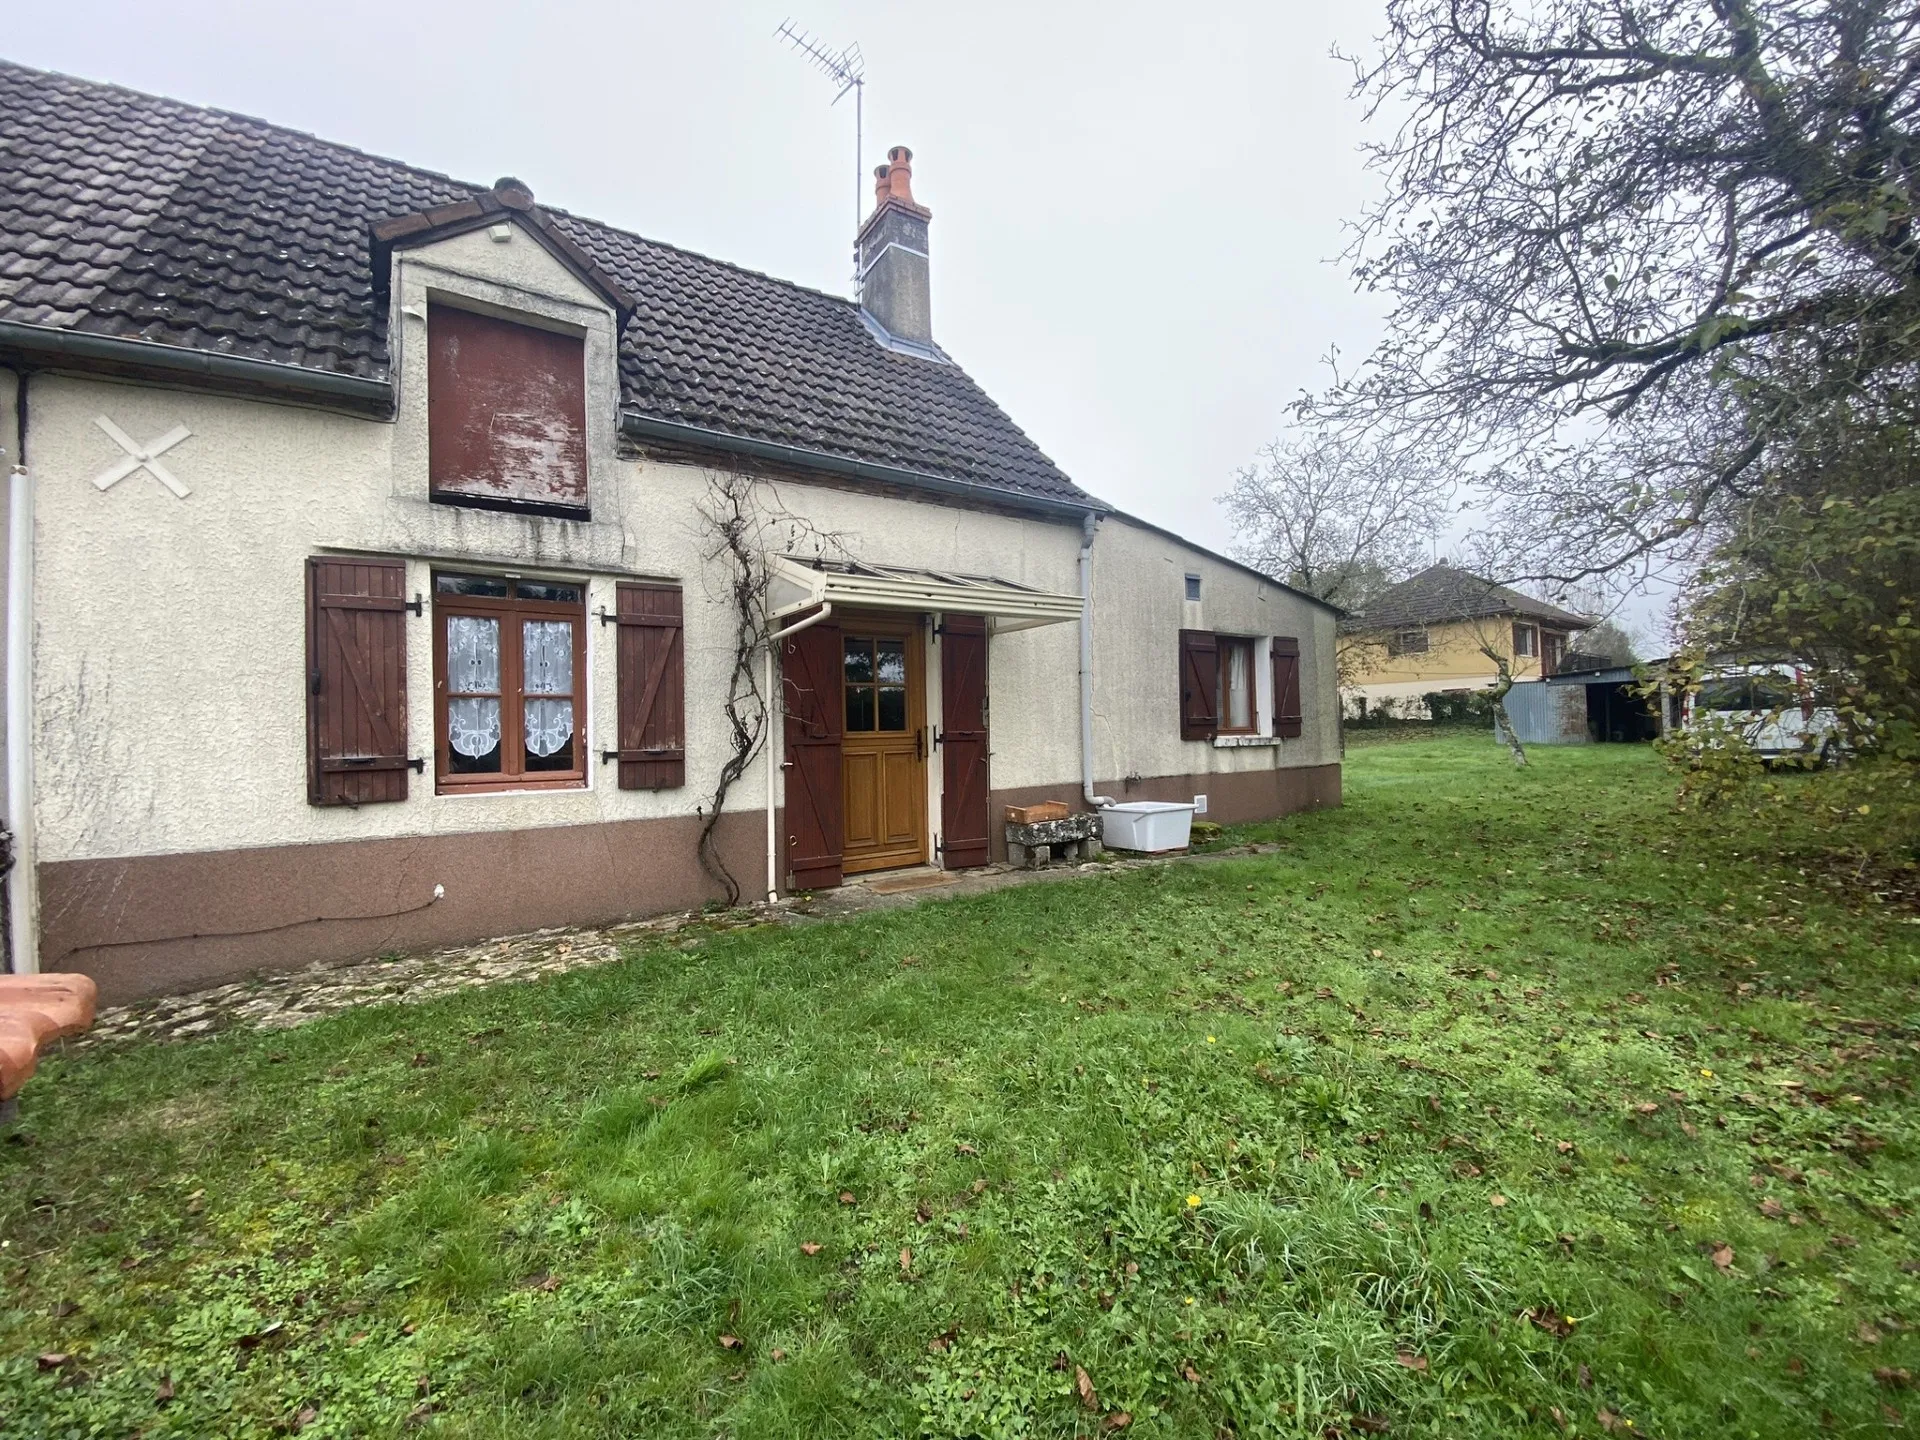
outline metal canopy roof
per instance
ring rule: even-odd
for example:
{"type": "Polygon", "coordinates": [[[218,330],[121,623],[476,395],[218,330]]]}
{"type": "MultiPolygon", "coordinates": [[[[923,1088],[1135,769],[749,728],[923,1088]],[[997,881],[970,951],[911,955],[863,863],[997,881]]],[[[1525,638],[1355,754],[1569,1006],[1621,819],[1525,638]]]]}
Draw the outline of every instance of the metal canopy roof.
{"type": "Polygon", "coordinates": [[[1078,620],[1084,607],[1080,595],[1054,593],[991,576],[784,555],[772,558],[769,598],[774,618],[779,619],[827,602],[835,607],[983,615],[989,618],[996,633],[1078,620]]]}

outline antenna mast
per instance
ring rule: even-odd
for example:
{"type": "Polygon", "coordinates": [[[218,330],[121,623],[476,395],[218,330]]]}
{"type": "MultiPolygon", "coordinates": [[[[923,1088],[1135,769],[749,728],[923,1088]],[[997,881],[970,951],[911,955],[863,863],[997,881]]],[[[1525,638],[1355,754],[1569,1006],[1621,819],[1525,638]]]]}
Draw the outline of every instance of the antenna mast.
{"type": "Polygon", "coordinates": [[[832,102],[835,106],[851,89],[856,99],[855,184],[855,231],[857,235],[863,207],[864,178],[862,174],[863,130],[864,59],[858,42],[836,52],[787,19],[774,31],[774,38],[785,41],[809,60],[840,87],[832,102]]]}

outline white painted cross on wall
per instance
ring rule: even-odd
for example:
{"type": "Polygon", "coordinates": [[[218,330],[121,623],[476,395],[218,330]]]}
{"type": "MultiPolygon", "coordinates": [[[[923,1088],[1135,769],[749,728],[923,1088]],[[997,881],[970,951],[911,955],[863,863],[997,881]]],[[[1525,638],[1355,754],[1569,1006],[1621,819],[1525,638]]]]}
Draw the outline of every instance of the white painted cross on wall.
{"type": "Polygon", "coordinates": [[[186,498],[190,493],[189,488],[175,476],[159,457],[189,437],[192,432],[183,425],[178,425],[144,447],[139,445],[105,415],[96,417],[95,424],[126,452],[126,457],[95,477],[93,483],[103,492],[143,468],[179,498],[186,498]]]}

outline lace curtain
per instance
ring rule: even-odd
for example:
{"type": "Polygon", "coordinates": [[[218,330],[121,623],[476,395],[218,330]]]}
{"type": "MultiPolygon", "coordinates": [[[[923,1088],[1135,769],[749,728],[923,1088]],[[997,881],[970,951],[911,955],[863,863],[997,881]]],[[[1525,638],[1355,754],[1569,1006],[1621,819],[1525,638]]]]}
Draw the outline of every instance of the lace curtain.
{"type": "MultiPolygon", "coordinates": [[[[467,616],[449,616],[446,624],[448,691],[499,691],[499,623],[498,619],[467,616]]],[[[497,694],[493,697],[455,696],[448,701],[449,744],[457,753],[470,758],[482,757],[499,746],[501,733],[501,708],[497,694]]]]}
{"type": "Polygon", "coordinates": [[[1227,724],[1230,728],[1244,730],[1251,727],[1253,678],[1250,672],[1251,647],[1243,643],[1236,643],[1227,648],[1227,724]]]}
{"type": "Polygon", "coordinates": [[[529,753],[542,759],[554,754],[567,744],[573,735],[573,707],[571,698],[533,698],[559,695],[570,696],[573,686],[573,624],[566,621],[524,621],[523,626],[523,686],[525,693],[525,744],[529,753]]]}

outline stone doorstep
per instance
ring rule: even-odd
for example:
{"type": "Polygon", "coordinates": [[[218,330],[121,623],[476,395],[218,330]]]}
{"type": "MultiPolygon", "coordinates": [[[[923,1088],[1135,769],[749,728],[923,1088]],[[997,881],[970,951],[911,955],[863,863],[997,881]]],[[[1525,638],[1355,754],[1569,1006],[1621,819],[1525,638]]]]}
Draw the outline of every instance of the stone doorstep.
{"type": "MultiPolygon", "coordinates": [[[[954,884],[883,894],[861,885],[754,904],[727,911],[691,910],[598,928],[550,928],[409,956],[375,957],[314,964],[290,971],[269,971],[202,990],[102,1009],[89,1033],[58,1043],[59,1048],[82,1051],[130,1040],[188,1040],[237,1024],[265,1031],[289,1029],[367,1003],[413,1004],[483,985],[524,982],[618,960],[623,942],[701,928],[713,932],[771,924],[792,924],[848,918],[868,911],[984,893],[1015,884],[1071,879],[1086,874],[1269,853],[1282,847],[1270,845],[1245,846],[1196,856],[1114,857],[1040,868],[995,865],[960,873],[954,884]]],[[[1033,827],[1043,830],[1090,815],[1033,827]]]]}

